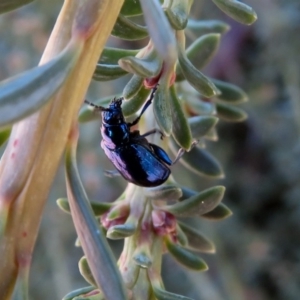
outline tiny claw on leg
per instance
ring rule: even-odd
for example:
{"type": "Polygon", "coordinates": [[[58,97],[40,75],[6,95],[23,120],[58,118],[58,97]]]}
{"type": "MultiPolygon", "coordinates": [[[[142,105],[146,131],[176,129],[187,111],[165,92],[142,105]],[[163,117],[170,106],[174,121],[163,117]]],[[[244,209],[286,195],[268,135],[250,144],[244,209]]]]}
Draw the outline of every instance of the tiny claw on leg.
{"type": "MultiPolygon", "coordinates": [[[[182,148],[181,147],[178,151],[176,156],[173,162],[172,161],[172,165],[173,165],[182,157],[185,152],[188,152],[182,148]]],[[[189,151],[191,151],[199,142],[198,140],[194,140],[192,143],[189,151]]]]}
{"type": "Polygon", "coordinates": [[[104,172],[105,176],[112,178],[115,177],[122,175],[116,170],[105,170],[104,172]]]}

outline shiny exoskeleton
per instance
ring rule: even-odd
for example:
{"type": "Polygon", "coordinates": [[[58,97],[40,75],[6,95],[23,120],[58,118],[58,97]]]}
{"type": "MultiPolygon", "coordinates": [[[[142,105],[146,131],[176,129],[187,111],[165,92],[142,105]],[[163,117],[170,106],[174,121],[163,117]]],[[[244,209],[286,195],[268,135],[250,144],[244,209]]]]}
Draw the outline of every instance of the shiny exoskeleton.
{"type": "Polygon", "coordinates": [[[171,172],[168,166],[172,165],[181,157],[184,151],[180,150],[174,162],[169,158],[167,153],[160,147],[147,141],[146,136],[157,132],[163,135],[159,130],[155,129],[141,135],[138,130],[130,131],[130,128],[138,123],[141,117],[153,100],[156,89],[156,86],[152,91],[149,99],[145,104],[139,116],[131,123],[125,121],[121,107],[123,98],[113,99],[108,108],[101,107],[87,101],[84,102],[94,107],[94,110],[102,112],[102,125],[101,129],[102,137],[101,145],[106,155],[123,177],[128,181],[137,185],[145,187],[154,187],[162,184],[167,180],[171,172]]]}

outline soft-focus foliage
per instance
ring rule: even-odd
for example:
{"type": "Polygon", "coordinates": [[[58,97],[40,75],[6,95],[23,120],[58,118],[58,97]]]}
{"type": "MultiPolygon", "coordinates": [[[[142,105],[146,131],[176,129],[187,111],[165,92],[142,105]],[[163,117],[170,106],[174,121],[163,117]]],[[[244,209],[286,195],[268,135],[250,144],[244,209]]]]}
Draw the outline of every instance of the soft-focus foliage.
{"type": "MultiPolygon", "coordinates": [[[[165,286],[167,290],[197,299],[246,299],[246,294],[255,299],[298,299],[299,294],[297,253],[299,244],[299,213],[298,154],[299,74],[298,48],[299,12],[298,1],[270,1],[246,0],[247,4],[255,8],[259,16],[257,23],[248,28],[232,22],[209,1],[203,1],[193,5],[191,12],[193,18],[219,19],[225,22],[213,21],[197,24],[188,22],[187,39],[187,46],[200,35],[210,33],[223,33],[231,26],[231,31],[222,35],[220,46],[217,56],[202,71],[206,76],[243,87],[251,101],[242,107],[247,111],[248,119],[245,123],[235,124],[218,121],[218,131],[201,129],[199,137],[206,136],[206,145],[209,151],[220,160],[226,177],[217,183],[226,186],[225,202],[234,212],[234,216],[225,221],[214,223],[200,221],[201,231],[216,243],[217,255],[210,257],[202,255],[212,271],[198,274],[177,267],[175,261],[166,257],[163,264],[165,286]],[[217,143],[207,142],[219,138],[217,143]]],[[[33,299],[59,299],[68,292],[87,284],[78,273],[77,263],[83,252],[74,247],[75,236],[70,219],[66,214],[59,214],[54,200],[65,194],[63,185],[62,172],[57,177],[44,217],[35,253],[31,275],[31,295],[33,299]]],[[[3,43],[0,75],[3,80],[35,65],[47,39],[49,33],[44,31],[56,18],[55,4],[44,2],[28,6],[11,15],[2,15],[0,34],[3,43]]],[[[97,215],[103,214],[109,207],[97,207],[99,202],[116,199],[123,189],[125,183],[120,179],[103,177],[103,170],[112,168],[100,149],[99,121],[82,127],[78,163],[82,178],[91,198],[97,203],[94,209],[97,215]]],[[[219,119],[238,116],[234,102],[243,103],[235,95],[221,99],[223,94],[213,99],[213,103],[206,102],[198,103],[194,94],[182,84],[182,89],[187,92],[186,97],[193,112],[218,112],[219,119]],[[229,112],[227,104],[231,104],[229,112]]],[[[108,97],[101,105],[106,106],[113,94],[120,96],[129,79],[124,77],[110,83],[92,84],[87,98],[93,100],[108,97]]],[[[179,183],[199,191],[211,187],[212,183],[194,176],[194,182],[188,180],[187,172],[176,166],[172,170],[179,183]]],[[[203,215],[202,219],[230,213],[221,202],[213,211],[203,215]]],[[[130,116],[139,109],[147,96],[146,90],[143,100],[140,96],[133,106],[128,106],[126,115],[130,116]]],[[[208,126],[216,126],[216,116],[200,120],[189,118],[193,133],[193,122],[199,122],[208,126]]],[[[108,46],[115,48],[131,47],[112,37],[108,46]]],[[[128,100],[139,90],[141,79],[135,76],[137,89],[130,89],[128,100]]],[[[121,249],[120,243],[116,240],[112,245],[118,256],[121,249]]],[[[87,288],[65,299],[71,299],[76,295],[90,292],[91,288],[87,288]]],[[[190,227],[199,229],[199,224],[189,222],[190,227]]],[[[136,41],[135,49],[146,45],[136,41]]],[[[157,284],[155,291],[156,296],[162,291],[157,284]]],[[[122,15],[129,17],[128,11],[124,10],[122,15]]],[[[221,86],[212,80],[220,91],[221,86]]],[[[182,244],[188,242],[182,237],[182,244]]],[[[96,120],[98,115],[92,115],[96,120]]],[[[123,56],[134,55],[130,53],[123,56]]]]}

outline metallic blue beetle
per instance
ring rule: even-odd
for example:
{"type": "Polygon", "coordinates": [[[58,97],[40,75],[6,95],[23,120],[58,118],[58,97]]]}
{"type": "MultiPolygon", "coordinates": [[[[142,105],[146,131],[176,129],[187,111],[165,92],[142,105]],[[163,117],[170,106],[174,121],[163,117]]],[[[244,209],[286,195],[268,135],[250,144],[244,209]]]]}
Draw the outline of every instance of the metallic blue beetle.
{"type": "MultiPolygon", "coordinates": [[[[127,123],[124,118],[121,106],[124,98],[113,99],[108,108],[98,106],[85,100],[86,103],[93,107],[95,111],[102,111],[102,125],[101,129],[102,137],[101,145],[106,155],[123,177],[128,181],[137,185],[145,187],[155,187],[165,182],[168,178],[171,172],[168,166],[174,164],[183,155],[184,150],[180,149],[173,163],[167,153],[160,147],[147,141],[146,136],[156,133],[160,133],[163,138],[163,134],[159,130],[154,129],[142,135],[138,130],[130,131],[130,128],[138,123],[142,115],[152,102],[157,86],[152,91],[149,99],[145,104],[139,116],[131,123],[127,123]]],[[[112,175],[114,173],[109,171],[112,175]]]]}

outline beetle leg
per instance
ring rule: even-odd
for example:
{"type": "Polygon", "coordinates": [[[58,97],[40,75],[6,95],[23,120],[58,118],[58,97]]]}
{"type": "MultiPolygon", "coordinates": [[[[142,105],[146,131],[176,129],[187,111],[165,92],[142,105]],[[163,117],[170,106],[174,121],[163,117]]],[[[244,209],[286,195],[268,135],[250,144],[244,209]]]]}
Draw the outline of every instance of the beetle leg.
{"type": "Polygon", "coordinates": [[[108,109],[104,107],[96,105],[94,103],[87,101],[89,100],[84,100],[84,103],[88,104],[89,106],[93,107],[93,110],[96,111],[107,111],[108,109]]]}
{"type": "MultiPolygon", "coordinates": [[[[176,156],[173,162],[172,163],[173,166],[183,155],[183,154],[187,151],[182,148],[181,147],[178,151],[176,156]]],[[[195,147],[198,143],[199,142],[198,140],[194,140],[191,146],[190,150],[195,147]]]]}
{"type": "Polygon", "coordinates": [[[126,124],[130,127],[131,127],[135,125],[139,122],[140,119],[143,114],[151,104],[153,99],[154,99],[155,91],[156,93],[157,87],[159,85],[157,85],[152,89],[149,100],[147,101],[142,109],[141,113],[140,114],[133,122],[129,123],[126,124]]]}
{"type": "Polygon", "coordinates": [[[120,176],[122,175],[118,172],[120,171],[114,170],[105,170],[104,172],[105,176],[112,178],[115,177],[120,176]]]}
{"type": "Polygon", "coordinates": [[[141,137],[145,137],[151,135],[151,134],[160,133],[162,141],[164,136],[164,135],[162,131],[158,129],[153,129],[147,132],[142,135],[139,136],[141,137]]]}

